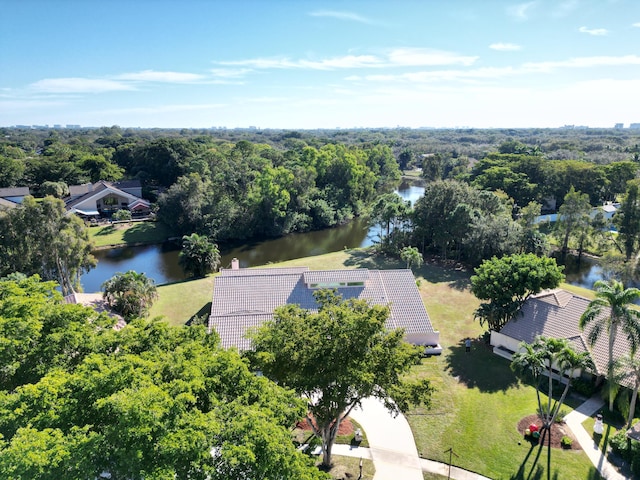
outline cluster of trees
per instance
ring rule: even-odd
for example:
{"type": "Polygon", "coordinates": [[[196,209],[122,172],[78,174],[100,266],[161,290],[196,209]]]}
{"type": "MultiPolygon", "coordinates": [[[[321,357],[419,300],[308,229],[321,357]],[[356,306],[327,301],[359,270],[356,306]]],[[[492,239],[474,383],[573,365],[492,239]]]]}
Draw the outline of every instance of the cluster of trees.
{"type": "Polygon", "coordinates": [[[295,450],[288,428],[306,414],[306,404],[295,393],[251,372],[238,353],[221,349],[215,334],[207,334],[204,327],[173,328],[162,322],[135,321],[120,331],[112,330],[114,320],[79,305],[63,304],[53,282],[42,282],[36,276],[0,280],[0,478],[75,479],[99,478],[105,471],[113,478],[141,479],[146,478],[172,479],[297,478],[308,480],[327,478],[308,458],[295,450]]]}
{"type": "Polygon", "coordinates": [[[85,224],[76,216],[66,214],[64,203],[60,200],[49,196],[38,202],[33,197],[26,197],[20,207],[0,212],[0,276],[5,276],[15,272],[20,272],[28,275],[39,274],[44,280],[56,280],[65,295],[79,289],[80,275],[95,266],[96,260],[91,254],[92,247],[85,224]]]}
{"type": "Polygon", "coordinates": [[[233,145],[210,146],[199,158],[200,162],[188,161],[190,172],[184,171],[158,200],[158,219],[168,224],[180,234],[196,233],[213,237],[219,242],[257,237],[273,237],[296,231],[305,231],[335,226],[363,213],[381,191],[399,180],[400,171],[390,148],[382,146],[364,147],[349,147],[331,144],[318,149],[307,146],[282,152],[265,145],[256,145],[243,141],[233,145]]]}
{"type": "Polygon", "coordinates": [[[611,201],[626,191],[627,182],[635,178],[640,165],[633,161],[620,161],[602,165],[579,160],[549,160],[540,154],[534,155],[515,153],[503,153],[495,152],[487,155],[475,164],[468,177],[470,183],[481,190],[504,191],[518,206],[524,206],[532,202],[550,204],[552,210],[557,205],[561,205],[565,196],[573,188],[588,196],[591,205],[600,205],[605,201],[611,201]]]}

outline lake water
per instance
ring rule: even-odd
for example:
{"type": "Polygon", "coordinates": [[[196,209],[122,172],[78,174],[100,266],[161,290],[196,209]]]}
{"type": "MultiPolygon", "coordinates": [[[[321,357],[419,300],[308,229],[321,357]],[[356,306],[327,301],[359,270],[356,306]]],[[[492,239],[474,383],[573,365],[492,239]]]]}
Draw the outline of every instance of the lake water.
{"type": "MultiPolygon", "coordinates": [[[[250,267],[339,251],[344,249],[371,246],[378,237],[380,232],[379,226],[370,228],[364,220],[356,219],[348,224],[325,230],[290,235],[281,238],[248,243],[232,248],[222,248],[221,253],[221,267],[230,268],[232,258],[238,258],[242,267],[250,267]]],[[[100,292],[102,283],[118,272],[132,270],[143,272],[158,284],[169,283],[185,279],[185,275],[178,262],[179,245],[167,243],[166,244],[135,247],[126,247],[99,251],[94,253],[98,261],[97,267],[80,278],[85,292],[100,292]]],[[[574,257],[568,257],[565,261],[566,282],[591,289],[594,282],[602,278],[601,268],[592,259],[584,258],[579,264],[574,257]]],[[[396,192],[406,200],[414,202],[423,195],[425,186],[403,182],[396,192]]]]}
{"type": "MultiPolygon", "coordinates": [[[[228,269],[234,257],[239,259],[241,267],[250,267],[339,251],[344,249],[371,246],[378,237],[380,229],[376,227],[370,228],[364,220],[356,219],[350,223],[330,229],[290,235],[280,238],[248,243],[233,248],[221,249],[221,266],[228,269]]],[[[143,272],[158,284],[169,283],[185,279],[185,275],[178,262],[179,246],[170,243],[137,247],[125,247],[99,251],[93,253],[98,261],[97,267],[80,277],[85,292],[100,292],[102,283],[118,272],[132,270],[143,272]]],[[[413,183],[403,182],[396,191],[403,199],[414,202],[424,194],[424,187],[413,183]]]]}

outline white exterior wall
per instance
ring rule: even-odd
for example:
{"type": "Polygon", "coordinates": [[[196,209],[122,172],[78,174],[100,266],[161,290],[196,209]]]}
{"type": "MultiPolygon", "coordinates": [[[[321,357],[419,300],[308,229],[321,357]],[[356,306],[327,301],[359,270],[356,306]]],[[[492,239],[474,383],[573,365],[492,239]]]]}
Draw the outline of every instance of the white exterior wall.
{"type": "Polygon", "coordinates": [[[405,334],[405,340],[409,343],[416,345],[439,345],[439,332],[424,332],[426,333],[421,333],[405,334]]]}

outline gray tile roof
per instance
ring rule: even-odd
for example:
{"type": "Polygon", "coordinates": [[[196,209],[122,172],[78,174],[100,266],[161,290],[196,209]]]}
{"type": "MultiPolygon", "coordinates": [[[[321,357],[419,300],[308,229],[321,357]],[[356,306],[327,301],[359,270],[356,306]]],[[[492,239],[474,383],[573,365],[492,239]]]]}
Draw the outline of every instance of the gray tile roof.
{"type": "Polygon", "coordinates": [[[340,287],[336,289],[344,299],[355,298],[368,300],[370,304],[390,305],[391,313],[387,322],[388,329],[403,328],[407,334],[435,333],[410,270],[350,270],[308,271],[307,267],[297,268],[271,268],[224,270],[215,280],[209,328],[219,333],[223,348],[236,347],[242,350],[250,348],[249,342],[244,338],[246,329],[260,325],[266,320],[272,318],[272,313],[277,307],[287,304],[296,304],[305,309],[317,311],[318,306],[312,294],[317,290],[307,288],[307,283],[353,282],[366,280],[365,286],[340,287]]]}
{"type": "Polygon", "coordinates": [[[0,197],[15,197],[26,196],[30,195],[29,187],[10,187],[8,188],[0,188],[0,197]]]}
{"type": "MultiPolygon", "coordinates": [[[[591,300],[560,289],[542,292],[528,299],[523,306],[520,313],[503,327],[500,333],[520,341],[532,343],[538,335],[542,335],[555,338],[564,338],[569,340],[577,352],[589,351],[596,367],[596,374],[605,375],[607,371],[608,355],[608,335],[605,331],[594,345],[590,346],[588,340],[590,325],[582,332],[579,327],[579,321],[591,300]]],[[[614,345],[614,360],[629,355],[631,347],[623,332],[619,329],[614,345]]],[[[608,316],[609,309],[603,309],[602,316],[608,316]]],[[[631,379],[625,379],[621,383],[626,386],[631,379]]]]}

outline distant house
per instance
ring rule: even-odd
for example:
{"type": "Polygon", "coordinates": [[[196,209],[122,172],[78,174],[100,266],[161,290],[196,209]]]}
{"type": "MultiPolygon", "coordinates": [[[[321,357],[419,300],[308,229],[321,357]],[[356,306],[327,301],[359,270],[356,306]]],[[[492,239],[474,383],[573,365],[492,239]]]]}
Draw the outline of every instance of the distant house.
{"type": "MultiPolygon", "coordinates": [[[[520,312],[502,328],[500,332],[492,331],[490,341],[494,353],[510,360],[513,354],[520,350],[519,342],[533,343],[538,335],[561,339],[567,339],[576,352],[588,352],[593,360],[596,370],[592,372],[576,372],[576,376],[580,374],[590,374],[604,377],[608,370],[608,334],[604,331],[593,347],[588,343],[589,326],[582,332],[579,327],[579,320],[588,307],[590,300],[561,289],[546,290],[528,299],[523,306],[520,312]]],[[[631,347],[623,332],[619,331],[614,344],[614,360],[621,358],[629,354],[631,347]]],[[[632,378],[628,376],[621,380],[621,386],[632,387],[632,378]]],[[[604,309],[602,315],[609,315],[609,311],[604,309]]]]}
{"type": "Polygon", "coordinates": [[[29,187],[12,187],[10,188],[0,188],[0,209],[4,208],[5,209],[13,208],[17,206],[22,203],[24,197],[30,195],[29,187]]]}
{"type": "Polygon", "coordinates": [[[119,209],[129,209],[133,214],[142,215],[149,213],[150,203],[142,198],[142,189],[139,181],[113,182],[101,181],[94,184],[73,185],[69,187],[70,195],[65,199],[65,203],[67,211],[86,217],[110,216],[119,209]]]}
{"type": "Polygon", "coordinates": [[[305,309],[317,312],[318,306],[312,293],[319,289],[326,288],[336,289],[344,299],[355,298],[368,300],[370,304],[390,305],[390,315],[387,321],[388,329],[403,328],[406,340],[412,344],[439,347],[439,332],[434,331],[411,270],[370,270],[366,269],[311,271],[306,267],[286,268],[264,268],[252,269],[240,268],[235,258],[231,269],[223,270],[215,280],[209,327],[209,331],[215,331],[219,334],[223,348],[236,348],[241,351],[251,349],[251,343],[245,336],[248,329],[259,326],[271,319],[276,308],[288,304],[296,304],[305,309]]]}

